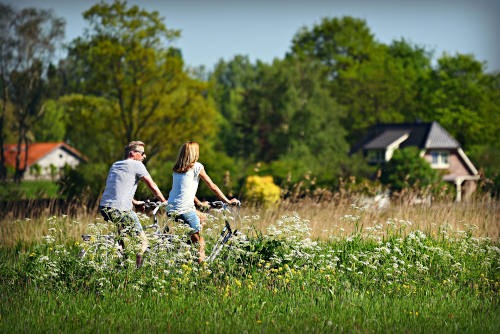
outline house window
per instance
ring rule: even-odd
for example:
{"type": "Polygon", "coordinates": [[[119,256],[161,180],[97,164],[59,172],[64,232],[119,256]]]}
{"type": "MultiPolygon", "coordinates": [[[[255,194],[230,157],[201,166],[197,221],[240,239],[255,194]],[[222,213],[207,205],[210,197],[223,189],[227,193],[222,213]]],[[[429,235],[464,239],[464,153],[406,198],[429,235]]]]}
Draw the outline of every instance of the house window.
{"type": "Polygon", "coordinates": [[[369,150],[371,151],[367,151],[367,160],[372,163],[378,163],[385,162],[385,150],[369,150]]]}
{"type": "Polygon", "coordinates": [[[432,151],[431,154],[431,159],[432,157],[431,163],[432,167],[438,168],[449,167],[449,152],[445,151],[432,151]]]}

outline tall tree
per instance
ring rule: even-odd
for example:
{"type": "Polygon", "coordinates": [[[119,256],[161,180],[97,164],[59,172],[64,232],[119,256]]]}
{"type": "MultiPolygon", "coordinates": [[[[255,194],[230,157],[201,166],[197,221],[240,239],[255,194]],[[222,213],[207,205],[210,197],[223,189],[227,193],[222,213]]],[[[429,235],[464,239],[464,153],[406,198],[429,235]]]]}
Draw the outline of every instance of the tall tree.
{"type": "Polygon", "coordinates": [[[6,134],[5,133],[5,128],[7,112],[9,91],[8,90],[8,74],[9,68],[8,64],[10,63],[13,56],[12,54],[14,41],[11,35],[11,21],[15,11],[9,6],[0,3],[0,84],[2,97],[0,113],[0,181],[4,181],[7,175],[5,163],[4,143],[6,134]]]}
{"type": "Polygon", "coordinates": [[[336,94],[340,103],[346,106],[348,113],[343,123],[349,133],[350,143],[354,143],[355,139],[363,135],[367,128],[377,123],[404,122],[413,122],[422,117],[422,109],[426,110],[428,106],[426,86],[431,68],[427,51],[417,46],[413,46],[402,40],[394,42],[390,46],[380,45],[372,50],[370,58],[361,63],[356,64],[346,70],[341,72],[336,83],[336,94]]]}
{"type": "Polygon", "coordinates": [[[385,101],[379,101],[379,97],[387,93],[387,87],[379,87],[380,82],[384,79],[384,75],[388,65],[384,58],[385,53],[382,46],[377,43],[364,20],[347,16],[340,18],[323,18],[321,22],[310,28],[302,27],[293,38],[291,50],[287,56],[303,60],[308,59],[316,59],[322,64],[325,75],[321,78],[323,87],[328,87],[331,95],[341,104],[348,107],[342,125],[348,132],[353,141],[355,131],[363,128],[367,122],[384,118],[380,111],[385,107],[385,101]],[[374,79],[376,75],[380,79],[366,82],[367,78],[374,79]]]}
{"type": "Polygon", "coordinates": [[[301,28],[293,38],[291,50],[288,56],[293,56],[301,58],[313,58],[319,60],[324,64],[330,80],[337,78],[339,71],[346,70],[355,64],[360,63],[370,58],[371,51],[377,44],[365,21],[361,19],[346,16],[341,18],[323,18],[321,22],[310,29],[306,27],[301,28]]]}
{"type": "Polygon", "coordinates": [[[3,122],[7,106],[10,105],[16,120],[17,136],[16,173],[14,178],[19,181],[22,176],[28,155],[29,134],[34,123],[43,113],[43,99],[46,92],[45,87],[46,70],[57,46],[64,36],[64,20],[55,16],[52,11],[32,8],[23,9],[17,12],[7,6],[1,5],[0,26],[2,30],[1,37],[0,67],[2,90],[2,112],[0,118],[0,143],[2,147],[0,176],[5,179],[3,147],[4,129],[3,122]],[[25,160],[23,165],[21,162],[21,156],[23,149],[25,160]]]}
{"type": "Polygon", "coordinates": [[[242,111],[241,106],[245,91],[256,85],[257,73],[257,65],[252,64],[247,56],[238,55],[228,62],[222,60],[217,63],[209,79],[211,86],[210,93],[214,101],[217,108],[221,112],[219,139],[230,156],[237,158],[244,158],[246,155],[241,145],[244,140],[244,135],[242,132],[242,111]]]}
{"type": "Polygon", "coordinates": [[[295,59],[286,59],[282,61],[277,60],[271,65],[260,64],[255,86],[245,90],[241,107],[242,131],[245,135],[242,145],[246,155],[254,161],[273,163],[276,168],[275,173],[282,177],[291,172],[294,178],[299,178],[306,172],[311,172],[323,181],[328,181],[338,175],[340,162],[345,158],[348,148],[344,138],[345,132],[339,123],[343,110],[330,95],[327,88],[321,85],[322,69],[318,61],[303,61],[295,59]]]}
{"type": "Polygon", "coordinates": [[[429,119],[437,119],[466,149],[471,145],[499,143],[500,137],[500,88],[499,74],[488,74],[484,72],[484,64],[474,59],[473,55],[464,55],[458,54],[454,56],[445,55],[438,59],[437,67],[433,70],[427,84],[430,89],[429,107],[425,116],[429,119]]]}
{"type": "MultiPolygon", "coordinates": [[[[107,142],[122,143],[139,138],[147,143],[150,156],[175,154],[180,141],[192,138],[205,138],[215,133],[212,124],[217,112],[206,98],[207,84],[193,79],[184,70],[180,51],[170,46],[171,42],[181,34],[178,30],[167,29],[157,11],[149,12],[136,6],[128,7],[124,1],[116,1],[110,4],[101,3],[93,6],[82,15],[91,24],[84,36],[76,39],[70,45],[69,59],[66,63],[80,80],[75,88],[84,98],[89,97],[94,104],[96,96],[101,98],[96,110],[89,113],[82,109],[81,114],[105,123],[107,127],[104,131],[114,139],[107,142]]],[[[94,127],[83,131],[98,130],[94,127]]]]}

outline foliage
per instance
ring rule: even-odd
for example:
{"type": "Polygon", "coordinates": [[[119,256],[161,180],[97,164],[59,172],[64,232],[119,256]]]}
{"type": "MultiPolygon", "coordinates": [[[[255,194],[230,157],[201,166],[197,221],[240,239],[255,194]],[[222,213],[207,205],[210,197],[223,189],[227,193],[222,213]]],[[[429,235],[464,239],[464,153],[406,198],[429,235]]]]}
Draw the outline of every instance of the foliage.
{"type": "Polygon", "coordinates": [[[340,71],[345,70],[354,65],[369,59],[371,51],[376,44],[374,37],[364,20],[355,18],[348,16],[340,18],[323,18],[320,23],[309,29],[306,27],[301,28],[293,38],[290,55],[294,55],[300,58],[312,58],[320,60],[324,65],[328,74],[327,79],[332,80],[338,77],[340,71]]]}
{"type": "Polygon", "coordinates": [[[88,201],[93,202],[97,199],[104,189],[106,179],[109,166],[102,163],[89,163],[87,164],[80,164],[74,169],[71,168],[66,170],[64,174],[58,182],[60,187],[61,194],[64,198],[75,201],[84,202],[88,201]]]}
{"type": "Polygon", "coordinates": [[[31,138],[31,131],[35,122],[41,118],[44,110],[43,105],[44,96],[47,96],[46,73],[50,59],[59,43],[64,35],[64,20],[55,16],[53,11],[33,8],[28,8],[16,11],[8,6],[0,4],[1,13],[0,18],[1,37],[0,60],[1,111],[0,116],[0,147],[2,147],[0,161],[0,179],[4,180],[6,176],[5,171],[5,163],[3,148],[5,136],[5,117],[7,108],[12,108],[12,112],[15,122],[16,137],[18,151],[16,159],[16,172],[14,177],[17,182],[21,180],[24,162],[20,162],[20,158],[23,146],[28,150],[27,145],[31,138]]]}
{"type": "Polygon", "coordinates": [[[51,181],[39,180],[34,181],[25,181],[18,183],[7,183],[3,184],[0,188],[0,200],[5,201],[15,201],[29,199],[55,198],[59,197],[59,189],[57,183],[51,181]]]}
{"type": "Polygon", "coordinates": [[[246,154],[241,145],[245,139],[245,135],[242,130],[242,117],[243,111],[241,107],[246,90],[255,85],[254,81],[258,73],[258,65],[252,64],[247,56],[236,55],[232,60],[228,61],[221,60],[215,65],[214,69],[209,78],[210,86],[209,93],[222,116],[217,120],[220,122],[218,139],[224,147],[224,151],[236,158],[244,158],[246,154]]]}
{"type": "Polygon", "coordinates": [[[44,105],[44,113],[42,118],[33,125],[33,135],[37,142],[60,142],[67,138],[66,132],[71,126],[66,125],[71,123],[69,115],[65,115],[63,109],[53,100],[47,100],[44,105]]]}
{"type": "Polygon", "coordinates": [[[500,193],[500,149],[498,146],[482,145],[472,146],[468,154],[476,166],[483,166],[481,170],[479,171],[482,177],[479,184],[481,190],[492,195],[492,196],[499,199],[500,193]]]}
{"type": "Polygon", "coordinates": [[[376,178],[376,172],[379,166],[370,165],[368,161],[360,150],[349,155],[341,164],[342,171],[341,175],[352,177],[353,176],[359,179],[371,180],[376,178]]]}
{"type": "Polygon", "coordinates": [[[424,189],[429,186],[435,186],[439,184],[441,180],[441,176],[438,171],[434,170],[427,161],[424,160],[420,155],[419,149],[415,147],[406,147],[406,148],[395,150],[395,151],[390,161],[386,162],[382,167],[382,171],[380,180],[384,184],[388,185],[392,191],[400,191],[404,189],[416,187],[417,188],[424,189]]]}
{"type": "Polygon", "coordinates": [[[262,162],[269,165],[272,175],[282,179],[291,173],[294,180],[299,179],[304,173],[309,172],[323,182],[329,182],[337,176],[338,165],[345,157],[348,149],[344,139],[345,133],[339,124],[343,111],[336,103],[321,84],[322,73],[317,63],[299,61],[295,59],[277,60],[271,65],[259,63],[252,67],[241,58],[236,57],[233,62],[219,64],[213,80],[216,80],[215,97],[221,109],[232,115],[226,119],[234,130],[228,138],[235,148],[231,155],[247,162],[262,162]],[[225,86],[226,96],[216,95],[225,86]],[[236,66],[245,66],[236,70],[236,66]]]}
{"type": "MultiPolygon", "coordinates": [[[[115,151],[130,141],[140,139],[147,144],[149,157],[163,159],[174,157],[179,143],[188,139],[211,138],[215,130],[213,123],[217,113],[205,97],[206,84],[190,78],[183,68],[183,63],[179,50],[169,46],[173,40],[179,36],[179,31],[167,29],[158,13],[145,11],[136,6],[128,7],[126,2],[116,1],[110,4],[101,3],[95,5],[84,13],[84,18],[90,22],[90,27],[85,36],[75,39],[70,46],[68,59],[65,65],[74,75],[80,79],[75,88],[82,95],[80,100],[87,104],[100,100],[90,112],[81,109],[80,114],[87,119],[86,123],[94,126],[84,129],[91,139],[93,133],[99,132],[99,123],[107,127],[107,131],[101,134],[115,151]]],[[[102,162],[112,163],[108,156],[90,155],[91,159],[102,162]]]]}
{"type": "Polygon", "coordinates": [[[246,202],[253,203],[261,205],[265,207],[270,207],[277,204],[279,202],[281,193],[280,187],[274,184],[272,176],[263,176],[251,175],[246,178],[245,183],[243,190],[243,198],[246,202]]]}
{"type": "MultiPolygon", "coordinates": [[[[487,64],[477,61],[473,55],[444,55],[434,61],[432,51],[403,39],[384,44],[377,41],[365,20],[352,17],[326,17],[313,26],[300,28],[293,38],[287,55],[268,64],[258,61],[253,64],[245,54],[228,61],[220,60],[207,78],[194,70],[185,68],[181,51],[172,44],[181,36],[180,31],[166,26],[161,15],[118,0],[94,5],[82,14],[88,25],[86,31],[68,44],[68,55],[53,66],[53,53],[62,35],[64,23],[51,12],[32,8],[16,11],[9,6],[0,5],[2,109],[0,115],[0,148],[4,142],[55,141],[64,140],[84,153],[91,162],[109,164],[121,157],[123,147],[130,139],[147,142],[148,168],[163,190],[171,186],[171,164],[181,143],[187,140],[197,140],[205,150],[201,157],[212,178],[229,193],[238,194],[247,175],[254,172],[246,166],[262,163],[260,175],[272,175],[276,182],[287,189],[303,189],[300,196],[319,190],[331,191],[339,185],[339,180],[354,176],[358,179],[373,177],[374,171],[358,156],[346,156],[350,146],[365,134],[367,128],[379,122],[437,121],[457,139],[485,177],[480,188],[492,194],[499,194],[498,165],[493,157],[499,139],[499,73],[486,73],[487,64]],[[34,42],[35,49],[23,48],[29,42],[34,42]]],[[[74,175],[74,179],[92,184],[93,194],[100,188],[89,172],[85,178],[74,175]]],[[[211,192],[201,185],[199,196],[210,198],[211,192]]],[[[1,155],[0,178],[8,176],[1,155]]],[[[75,186],[74,195],[86,186],[68,181],[75,186]]],[[[411,184],[400,180],[398,188],[411,184]]],[[[149,195],[140,187],[139,196],[149,195]]]]}
{"type": "Polygon", "coordinates": [[[340,72],[335,89],[337,98],[349,110],[343,123],[349,134],[351,143],[370,126],[380,123],[414,122],[418,117],[418,113],[422,104],[420,98],[421,82],[425,77],[430,69],[429,60],[425,60],[423,55],[424,51],[416,47],[414,48],[402,41],[389,46],[381,45],[373,49],[368,59],[352,66],[348,69],[340,72]]]}
{"type": "Polygon", "coordinates": [[[431,97],[425,117],[435,119],[457,139],[463,147],[467,149],[472,145],[484,145],[488,143],[498,142],[500,138],[500,76],[484,73],[484,65],[469,55],[460,55],[452,56],[445,55],[438,60],[438,65],[432,72],[428,82],[431,97]]]}
{"type": "Polygon", "coordinates": [[[58,100],[59,107],[64,110],[64,119],[66,123],[66,138],[67,142],[85,154],[91,162],[110,163],[123,158],[123,148],[127,144],[122,142],[117,133],[117,127],[110,126],[115,123],[111,120],[118,117],[116,110],[111,107],[104,97],[85,96],[80,94],[71,94],[63,97],[58,100]]]}

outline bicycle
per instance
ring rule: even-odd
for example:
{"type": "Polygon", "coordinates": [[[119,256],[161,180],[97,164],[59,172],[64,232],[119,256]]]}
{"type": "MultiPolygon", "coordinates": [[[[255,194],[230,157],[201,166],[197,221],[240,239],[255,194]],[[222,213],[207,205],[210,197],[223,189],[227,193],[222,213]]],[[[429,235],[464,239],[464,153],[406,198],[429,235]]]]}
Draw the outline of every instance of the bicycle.
{"type": "Polygon", "coordinates": [[[84,243],[84,245],[88,245],[88,247],[82,247],[78,254],[78,258],[82,258],[86,257],[88,253],[100,254],[109,255],[109,250],[113,249],[117,251],[116,255],[119,256],[123,253],[121,253],[122,248],[116,240],[115,242],[115,235],[111,234],[96,235],[84,234],[81,236],[84,243]]]}
{"type": "Polygon", "coordinates": [[[127,239],[127,229],[123,230],[121,235],[119,235],[115,232],[109,233],[109,229],[116,229],[116,223],[112,223],[108,221],[104,223],[98,222],[90,225],[91,234],[81,234],[83,245],[79,251],[78,256],[80,259],[87,257],[89,253],[95,255],[100,255],[101,258],[116,257],[121,258],[125,256],[125,239],[127,239]],[[101,233],[104,231],[108,233],[101,233]]]}
{"type": "Polygon", "coordinates": [[[159,202],[152,202],[146,199],[145,204],[145,211],[152,215],[153,223],[143,227],[149,242],[149,246],[146,251],[146,255],[151,265],[158,263],[164,263],[173,265],[179,262],[187,262],[194,258],[193,248],[189,239],[189,226],[182,224],[174,224],[175,217],[168,215],[166,208],[167,204],[159,202]],[[171,224],[172,228],[168,225],[171,224]]]}
{"type": "MultiPolygon", "coordinates": [[[[234,212],[234,207],[239,208],[241,204],[235,205],[230,205],[221,201],[209,202],[209,206],[208,210],[215,210],[223,213],[224,226],[214,246],[210,255],[206,258],[206,262],[209,263],[213,261],[220,253],[224,247],[232,237],[238,234],[238,230],[232,227],[230,221],[233,220],[235,224],[237,219],[239,222],[239,212],[231,218],[227,215],[234,212]]],[[[153,207],[152,215],[154,223],[146,227],[145,230],[150,229],[154,229],[153,235],[163,240],[168,240],[171,242],[176,238],[174,234],[169,233],[170,229],[167,225],[161,226],[158,222],[158,213],[161,207],[165,206],[164,204],[157,202],[152,202],[146,201],[146,207],[149,208],[153,207]]],[[[190,244],[189,241],[186,243],[190,244]]],[[[172,216],[169,220],[173,218],[172,216]]]]}
{"type": "MultiPolygon", "coordinates": [[[[173,229],[178,231],[172,231],[169,225],[175,221],[175,217],[169,216],[166,211],[166,203],[156,202],[146,200],[144,206],[145,211],[151,215],[153,222],[143,227],[149,242],[149,246],[146,252],[148,260],[151,264],[159,263],[172,262],[170,264],[180,261],[185,262],[192,257],[195,257],[188,235],[189,226],[182,224],[175,224],[173,229]],[[183,254],[183,257],[177,257],[177,260],[166,255],[171,253],[183,254]]],[[[114,234],[96,234],[83,234],[82,237],[84,244],[79,253],[79,258],[85,258],[89,253],[98,254],[104,254],[104,258],[114,257],[123,258],[124,254],[124,244],[121,237],[119,238],[114,234]],[[110,250],[114,249],[114,255],[110,250]]],[[[223,213],[224,226],[215,244],[209,257],[207,257],[206,262],[212,262],[220,253],[231,237],[237,235],[238,231],[231,226],[230,219],[227,214],[232,211],[234,207],[221,201],[209,202],[209,210],[214,210],[223,213]]],[[[236,220],[233,215],[233,221],[236,220]]]]}

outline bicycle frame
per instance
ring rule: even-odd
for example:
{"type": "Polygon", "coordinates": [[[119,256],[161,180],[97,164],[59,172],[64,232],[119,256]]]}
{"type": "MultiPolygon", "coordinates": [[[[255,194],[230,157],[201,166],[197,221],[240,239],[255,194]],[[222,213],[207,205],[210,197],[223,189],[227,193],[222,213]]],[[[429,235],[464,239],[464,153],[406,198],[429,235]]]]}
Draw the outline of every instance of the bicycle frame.
{"type": "MultiPolygon", "coordinates": [[[[206,262],[212,262],[220,253],[231,237],[232,237],[238,233],[238,229],[233,229],[226,214],[229,209],[230,205],[225,203],[221,201],[215,201],[209,203],[211,209],[221,209],[224,213],[224,226],[216,243],[210,255],[207,257],[206,262]]],[[[157,214],[160,208],[167,204],[156,202],[152,202],[146,201],[146,208],[154,208],[152,212],[154,223],[146,228],[154,228],[159,229],[157,218],[157,214]]],[[[163,233],[158,235],[164,235],[163,233]]]]}
{"type": "Polygon", "coordinates": [[[217,201],[210,203],[211,207],[218,208],[222,209],[224,213],[224,227],[221,232],[219,237],[209,257],[207,257],[206,262],[210,263],[218,256],[231,237],[238,233],[237,229],[233,230],[230,225],[228,217],[225,215],[228,210],[229,205],[220,201],[217,201]]]}
{"type": "Polygon", "coordinates": [[[168,226],[166,224],[164,227],[164,231],[160,231],[160,227],[158,221],[158,216],[157,216],[159,211],[162,207],[166,207],[167,203],[156,202],[152,202],[148,200],[145,203],[145,209],[149,211],[152,207],[153,208],[152,213],[151,211],[153,218],[153,224],[144,227],[144,230],[152,229],[154,228],[155,230],[153,234],[158,236],[166,234],[163,232],[169,232],[170,230],[168,226]]]}

